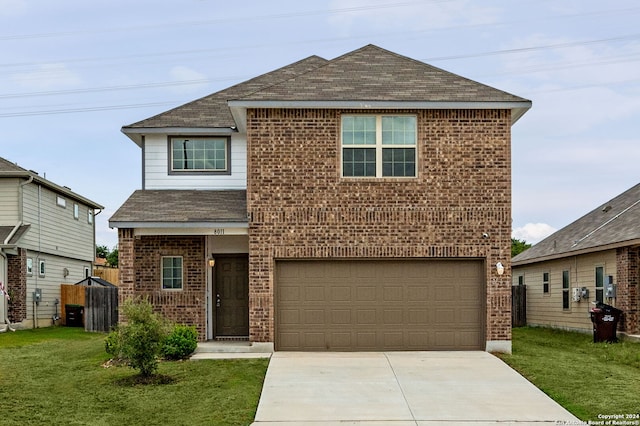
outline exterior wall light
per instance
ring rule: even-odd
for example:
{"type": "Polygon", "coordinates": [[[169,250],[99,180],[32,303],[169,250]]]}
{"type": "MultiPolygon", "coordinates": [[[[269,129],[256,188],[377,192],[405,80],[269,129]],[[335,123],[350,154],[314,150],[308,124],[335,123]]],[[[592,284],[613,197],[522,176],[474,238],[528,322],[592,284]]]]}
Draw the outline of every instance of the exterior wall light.
{"type": "Polygon", "coordinates": [[[499,261],[496,265],[496,271],[498,275],[503,275],[504,273],[504,269],[505,269],[502,263],[500,262],[499,261]]]}
{"type": "Polygon", "coordinates": [[[215,260],[214,258],[210,258],[208,261],[209,268],[210,267],[214,267],[215,265],[215,260]]]}

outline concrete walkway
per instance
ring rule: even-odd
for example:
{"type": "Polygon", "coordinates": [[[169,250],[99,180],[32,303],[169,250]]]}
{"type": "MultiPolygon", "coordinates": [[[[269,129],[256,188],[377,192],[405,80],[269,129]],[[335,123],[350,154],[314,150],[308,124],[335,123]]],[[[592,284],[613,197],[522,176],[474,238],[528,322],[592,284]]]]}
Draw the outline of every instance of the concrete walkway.
{"type": "Polygon", "coordinates": [[[486,352],[398,352],[376,353],[305,353],[275,352],[271,358],[253,426],[288,426],[301,424],[322,426],[339,425],[401,426],[462,425],[477,426],[494,424],[511,425],[571,424],[576,418],[496,357],[486,352]]]}

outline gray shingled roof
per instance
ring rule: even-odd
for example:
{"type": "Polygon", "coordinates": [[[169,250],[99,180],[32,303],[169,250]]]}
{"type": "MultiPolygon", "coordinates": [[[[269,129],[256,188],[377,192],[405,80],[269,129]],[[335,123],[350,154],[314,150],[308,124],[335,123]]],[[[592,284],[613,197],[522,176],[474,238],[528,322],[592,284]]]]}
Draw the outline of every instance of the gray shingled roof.
{"type": "Polygon", "coordinates": [[[204,127],[209,128],[227,128],[237,126],[227,105],[227,101],[256,91],[260,89],[288,79],[296,75],[307,72],[324,64],[328,61],[315,55],[302,60],[212,94],[149,118],[123,127],[123,132],[127,133],[127,129],[144,128],[185,127],[192,128],[204,127]]]}
{"type": "Polygon", "coordinates": [[[368,102],[401,102],[405,104],[410,102],[473,103],[496,103],[498,108],[511,108],[514,112],[514,123],[530,106],[530,101],[373,45],[368,45],[329,61],[317,56],[313,56],[149,118],[123,127],[122,131],[139,144],[138,133],[145,129],[180,128],[241,128],[243,124],[236,121],[229,106],[229,101],[236,106],[250,102],[270,102],[274,104],[293,101],[314,102],[355,102],[364,104],[368,102]]]}
{"type": "Polygon", "coordinates": [[[74,192],[69,188],[65,186],[61,186],[40,176],[36,172],[25,169],[1,157],[0,158],[0,178],[21,178],[26,179],[33,178],[34,181],[58,193],[78,201],[95,209],[103,209],[105,207],[74,192]]]}
{"type": "Polygon", "coordinates": [[[511,264],[515,266],[574,255],[578,253],[594,251],[620,246],[640,244],[640,183],[548,237],[531,248],[514,257],[511,264]]]}
{"type": "Polygon", "coordinates": [[[241,100],[298,101],[391,101],[406,102],[410,101],[451,102],[529,102],[519,97],[384,49],[374,45],[368,45],[334,59],[311,71],[253,93],[243,96],[241,100]]]}
{"type": "Polygon", "coordinates": [[[242,223],[247,223],[246,190],[136,190],[113,215],[109,220],[110,226],[117,227],[137,227],[152,226],[160,224],[181,224],[242,223]]]}

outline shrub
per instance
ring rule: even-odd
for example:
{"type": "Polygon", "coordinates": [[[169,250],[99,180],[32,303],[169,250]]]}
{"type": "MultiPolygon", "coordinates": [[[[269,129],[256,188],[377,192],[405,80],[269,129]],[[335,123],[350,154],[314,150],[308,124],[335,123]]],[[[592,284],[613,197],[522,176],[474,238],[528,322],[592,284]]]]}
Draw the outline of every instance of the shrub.
{"type": "Polygon", "coordinates": [[[168,333],[167,323],[162,316],[153,312],[152,306],[147,299],[138,298],[126,300],[121,308],[122,312],[127,319],[127,323],[119,325],[105,340],[105,348],[110,355],[121,357],[129,366],[139,370],[141,375],[147,377],[152,375],[156,372],[158,365],[158,357],[161,351],[163,343],[168,333]]]}
{"type": "Polygon", "coordinates": [[[195,326],[175,325],[172,331],[167,338],[166,338],[162,347],[162,355],[167,359],[171,360],[184,359],[194,352],[197,347],[197,332],[195,326]]]}

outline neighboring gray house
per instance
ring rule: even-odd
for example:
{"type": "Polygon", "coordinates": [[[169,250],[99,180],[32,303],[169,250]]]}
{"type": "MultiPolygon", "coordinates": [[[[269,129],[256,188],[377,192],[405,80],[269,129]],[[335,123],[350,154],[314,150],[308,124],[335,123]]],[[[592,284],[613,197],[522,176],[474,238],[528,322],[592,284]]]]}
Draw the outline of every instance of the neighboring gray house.
{"type": "Polygon", "coordinates": [[[60,315],[60,283],[72,284],[91,274],[95,253],[95,229],[94,216],[104,207],[72,191],[67,187],[60,186],[3,158],[0,158],[0,281],[11,298],[8,302],[5,296],[0,298],[0,330],[6,328],[7,318],[15,328],[53,325],[56,312],[60,315]]]}
{"type": "Polygon", "coordinates": [[[594,306],[591,302],[600,301],[617,307],[623,311],[621,322],[618,329],[629,334],[640,334],[639,316],[640,300],[640,184],[638,184],[550,236],[512,259],[512,269],[513,285],[527,285],[527,324],[540,325],[584,331],[592,331],[589,311],[594,306]]]}

